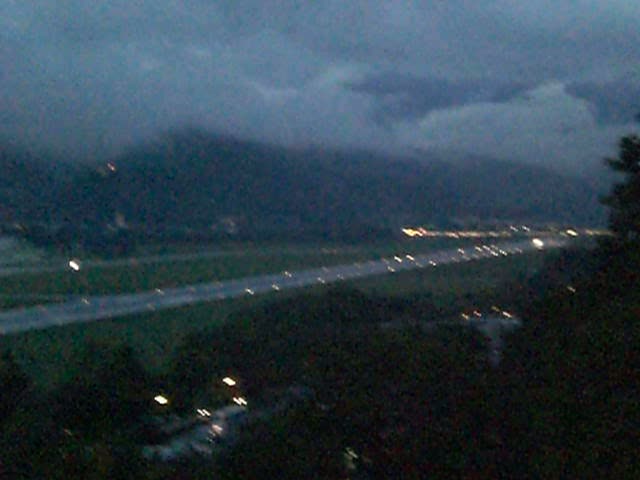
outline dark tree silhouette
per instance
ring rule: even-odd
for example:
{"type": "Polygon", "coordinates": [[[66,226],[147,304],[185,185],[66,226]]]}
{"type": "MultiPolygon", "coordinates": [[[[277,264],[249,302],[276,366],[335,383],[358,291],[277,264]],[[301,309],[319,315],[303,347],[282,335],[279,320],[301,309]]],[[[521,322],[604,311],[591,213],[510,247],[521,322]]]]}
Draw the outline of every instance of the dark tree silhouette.
{"type": "Polygon", "coordinates": [[[609,195],[603,199],[603,203],[610,208],[609,227],[619,240],[626,242],[635,242],[640,241],[640,136],[634,134],[623,137],[619,143],[619,153],[617,158],[607,158],[606,163],[615,171],[624,175],[623,181],[616,184],[609,195]]]}
{"type": "Polygon", "coordinates": [[[27,376],[22,370],[15,360],[14,355],[10,352],[4,352],[0,358],[0,423],[12,413],[21,400],[23,394],[27,391],[30,386],[30,382],[27,376]]]}

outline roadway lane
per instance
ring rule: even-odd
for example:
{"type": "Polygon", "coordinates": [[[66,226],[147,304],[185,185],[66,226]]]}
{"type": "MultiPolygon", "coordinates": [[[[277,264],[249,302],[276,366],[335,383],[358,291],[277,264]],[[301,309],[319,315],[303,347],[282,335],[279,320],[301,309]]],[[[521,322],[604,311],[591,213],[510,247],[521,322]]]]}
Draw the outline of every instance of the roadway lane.
{"type": "MultiPolygon", "coordinates": [[[[220,282],[203,283],[182,287],[131,294],[92,296],[63,303],[0,312],[0,335],[20,333],[30,330],[92,321],[194,304],[301,287],[411,270],[433,268],[439,265],[519,254],[540,249],[531,239],[464,248],[441,250],[413,256],[409,254],[358,263],[310,269],[301,271],[262,275],[220,282]]],[[[567,239],[544,237],[544,249],[564,247],[567,239]]]]}

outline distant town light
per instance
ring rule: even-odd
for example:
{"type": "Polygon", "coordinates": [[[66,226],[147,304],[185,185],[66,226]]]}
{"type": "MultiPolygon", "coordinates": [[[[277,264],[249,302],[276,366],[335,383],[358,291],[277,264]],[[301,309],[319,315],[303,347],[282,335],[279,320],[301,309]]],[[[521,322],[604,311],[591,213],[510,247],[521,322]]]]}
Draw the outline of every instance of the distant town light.
{"type": "Polygon", "coordinates": [[[157,403],[161,405],[165,405],[169,403],[169,401],[165,396],[161,395],[158,395],[154,397],[154,399],[157,403]]]}
{"type": "Polygon", "coordinates": [[[247,401],[242,397],[233,397],[233,402],[241,406],[245,406],[247,405],[247,401]]]}
{"type": "Polygon", "coordinates": [[[532,243],[536,248],[540,248],[544,247],[544,243],[541,239],[537,238],[533,238],[535,239],[532,239],[532,243]]]}
{"type": "Polygon", "coordinates": [[[235,386],[237,382],[233,379],[229,377],[226,377],[222,379],[222,382],[229,386],[235,386]]]}
{"type": "Polygon", "coordinates": [[[572,229],[567,229],[566,232],[566,234],[573,237],[577,237],[578,236],[578,232],[572,229]]]}
{"type": "Polygon", "coordinates": [[[80,262],[77,260],[73,259],[71,260],[70,260],[68,264],[71,269],[75,271],[79,271],[80,269],[80,262]]]}
{"type": "Polygon", "coordinates": [[[220,425],[216,424],[212,424],[211,427],[212,431],[219,435],[223,432],[223,428],[220,425]]]}

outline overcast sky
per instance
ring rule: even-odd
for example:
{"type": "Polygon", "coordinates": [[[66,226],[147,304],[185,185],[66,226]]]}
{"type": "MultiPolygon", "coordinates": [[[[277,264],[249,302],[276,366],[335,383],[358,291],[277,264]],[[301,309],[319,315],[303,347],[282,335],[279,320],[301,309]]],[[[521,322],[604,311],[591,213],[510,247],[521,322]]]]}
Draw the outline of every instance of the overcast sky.
{"type": "Polygon", "coordinates": [[[0,5],[0,134],[32,145],[45,144],[76,155],[99,155],[186,123],[236,135],[290,144],[352,145],[397,152],[418,149],[456,149],[527,162],[566,166],[578,172],[613,151],[618,136],[639,129],[633,117],[640,112],[640,2],[628,0],[389,0],[296,0],[1,0],[0,5]]]}

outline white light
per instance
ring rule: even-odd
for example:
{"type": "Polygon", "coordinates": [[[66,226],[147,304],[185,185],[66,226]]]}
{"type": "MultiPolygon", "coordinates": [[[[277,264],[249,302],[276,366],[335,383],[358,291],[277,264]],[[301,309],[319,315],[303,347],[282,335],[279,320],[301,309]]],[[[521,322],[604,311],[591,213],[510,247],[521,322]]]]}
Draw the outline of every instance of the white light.
{"type": "Polygon", "coordinates": [[[245,406],[247,405],[247,401],[242,397],[233,397],[233,402],[241,406],[245,406]]]}
{"type": "Polygon", "coordinates": [[[254,295],[255,292],[251,289],[249,288],[245,288],[245,292],[251,295],[254,295]]]}
{"type": "Polygon", "coordinates": [[[235,386],[237,382],[233,379],[229,377],[226,377],[222,379],[222,382],[229,386],[235,386]]]}
{"type": "Polygon", "coordinates": [[[68,264],[71,269],[75,271],[79,271],[80,269],[80,262],[77,260],[71,259],[68,264]]]}
{"type": "Polygon", "coordinates": [[[576,231],[572,229],[567,229],[566,232],[566,234],[573,237],[577,237],[578,235],[577,231],[576,231]]]}
{"type": "Polygon", "coordinates": [[[280,287],[276,284],[272,284],[272,288],[277,291],[281,290],[280,289],[280,287]]]}
{"type": "Polygon", "coordinates": [[[154,397],[154,399],[157,403],[161,405],[165,405],[169,403],[168,399],[162,395],[158,395],[154,397]]]}
{"type": "Polygon", "coordinates": [[[212,424],[211,428],[213,429],[211,430],[217,434],[221,434],[223,430],[223,429],[221,426],[216,424],[212,424]]]}
{"type": "Polygon", "coordinates": [[[533,240],[532,238],[532,243],[536,248],[540,248],[544,247],[544,242],[538,238],[534,238],[533,240]]]}

